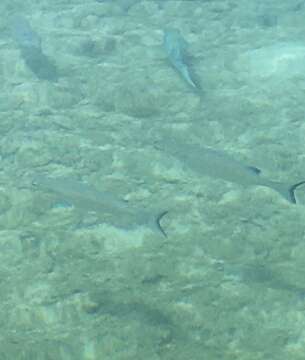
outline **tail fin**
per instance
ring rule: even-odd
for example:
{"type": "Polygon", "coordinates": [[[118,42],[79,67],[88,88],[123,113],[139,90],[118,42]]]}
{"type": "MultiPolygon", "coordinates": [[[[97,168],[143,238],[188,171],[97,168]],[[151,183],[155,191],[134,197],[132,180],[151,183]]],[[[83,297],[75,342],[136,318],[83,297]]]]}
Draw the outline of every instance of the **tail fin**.
{"type": "Polygon", "coordinates": [[[166,233],[162,227],[161,223],[160,222],[163,217],[169,212],[167,211],[163,211],[154,218],[153,225],[153,229],[156,230],[157,230],[157,232],[162,234],[165,238],[167,238],[167,234],[166,233]]]}
{"type": "Polygon", "coordinates": [[[300,186],[300,185],[305,184],[305,180],[302,181],[297,183],[292,185],[293,186],[287,186],[286,184],[280,183],[273,183],[273,188],[282,195],[285,199],[294,204],[296,204],[295,190],[300,186]]]}
{"type": "Polygon", "coordinates": [[[300,185],[305,184],[305,180],[300,182],[299,182],[293,185],[289,188],[289,193],[290,201],[295,204],[296,204],[295,191],[300,185]]]}

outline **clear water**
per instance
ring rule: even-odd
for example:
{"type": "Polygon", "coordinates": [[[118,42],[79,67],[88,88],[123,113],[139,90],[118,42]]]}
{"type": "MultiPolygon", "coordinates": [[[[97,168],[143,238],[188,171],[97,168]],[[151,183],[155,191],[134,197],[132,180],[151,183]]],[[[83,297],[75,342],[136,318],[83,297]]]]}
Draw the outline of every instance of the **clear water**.
{"type": "Polygon", "coordinates": [[[305,6],[302,1],[260,1],[232,0],[186,1],[96,0],[10,1],[1,2],[0,125],[0,326],[0,360],[73,360],[196,359],[224,360],[303,359],[305,337],[304,292],[305,224],[305,195],[302,186],[296,190],[297,204],[291,204],[272,188],[248,185],[241,170],[237,182],[228,158],[251,168],[266,179],[292,185],[305,179],[304,136],[305,6]],[[199,168],[201,146],[225,153],[214,172],[210,158],[203,161],[212,170],[199,168]],[[168,45],[175,57],[173,62],[164,46],[165,29],[178,29],[177,51],[168,45]],[[146,220],[148,214],[155,218],[165,211],[169,211],[160,221],[167,237],[161,236],[146,220]],[[44,186],[33,186],[40,175],[47,180],[44,186]],[[174,142],[180,145],[176,153],[170,145],[174,142]],[[221,173],[221,163],[230,177],[221,173]],[[75,206],[59,206],[67,201],[75,206]]]}

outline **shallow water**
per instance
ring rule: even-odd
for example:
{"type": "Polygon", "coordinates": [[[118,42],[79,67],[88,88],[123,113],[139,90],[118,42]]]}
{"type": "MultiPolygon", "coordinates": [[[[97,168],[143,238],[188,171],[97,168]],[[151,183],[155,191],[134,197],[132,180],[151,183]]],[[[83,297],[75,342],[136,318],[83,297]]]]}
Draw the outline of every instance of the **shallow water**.
{"type": "Polygon", "coordinates": [[[271,45],[249,50],[242,54],[239,59],[238,66],[240,71],[247,71],[249,76],[262,78],[277,77],[283,79],[290,78],[298,76],[302,77],[305,72],[305,45],[301,43],[287,42],[281,42],[271,45]]]}
{"type": "MultiPolygon", "coordinates": [[[[303,359],[305,317],[303,304],[305,207],[291,204],[274,192],[263,187],[245,188],[224,177],[218,165],[216,177],[205,177],[204,161],[195,151],[198,147],[216,149],[243,164],[253,165],[265,170],[264,177],[282,182],[304,181],[304,88],[305,9],[299,2],[199,1],[40,1],[29,0],[15,3],[2,2],[1,62],[0,217],[0,285],[1,359],[111,360],[132,359],[224,359],[303,359]],[[195,93],[167,61],[163,43],[165,28],[177,28],[189,46],[190,62],[202,85],[203,93],[195,93]],[[159,214],[149,209],[170,210],[162,222],[168,237],[155,236],[147,216],[159,214]],[[12,36],[10,19],[17,13],[26,18],[30,26],[17,29],[17,42],[12,36]],[[48,68],[46,59],[55,64],[56,81],[40,75],[39,69],[48,68]],[[91,209],[104,214],[98,226],[78,226],[79,222],[90,223],[91,209]],[[34,189],[31,182],[38,174],[44,174],[46,180],[40,190],[34,189]],[[50,207],[57,200],[74,202],[75,208],[50,207]],[[178,157],[173,156],[169,144],[179,138],[178,157]],[[21,47],[35,49],[33,58],[26,56],[21,47]],[[81,179],[80,183],[61,179],[81,179]],[[37,50],[41,38],[41,52],[37,50]]],[[[223,166],[230,164],[221,157],[223,166]]],[[[217,163],[207,162],[211,169],[217,163]]]]}

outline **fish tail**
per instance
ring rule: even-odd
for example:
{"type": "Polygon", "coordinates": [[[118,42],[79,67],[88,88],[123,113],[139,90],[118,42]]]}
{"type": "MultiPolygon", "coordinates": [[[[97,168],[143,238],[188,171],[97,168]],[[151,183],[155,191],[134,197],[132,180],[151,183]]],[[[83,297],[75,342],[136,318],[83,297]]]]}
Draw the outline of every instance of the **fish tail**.
{"type": "Polygon", "coordinates": [[[182,77],[184,78],[189,85],[195,89],[197,89],[197,85],[194,82],[190,74],[190,72],[187,66],[187,65],[184,64],[182,68],[181,66],[181,69],[180,69],[182,77]]]}
{"type": "Polygon", "coordinates": [[[305,184],[305,180],[302,181],[292,185],[291,187],[290,185],[289,191],[289,195],[292,203],[296,203],[295,192],[296,189],[303,184],[305,184]]]}
{"type": "Polygon", "coordinates": [[[166,239],[167,237],[167,235],[161,224],[161,220],[168,212],[169,211],[164,211],[160,213],[154,218],[153,226],[154,230],[157,230],[157,232],[162,234],[166,239]]]}
{"type": "Polygon", "coordinates": [[[280,193],[285,199],[294,204],[296,204],[295,190],[300,186],[303,184],[305,184],[305,180],[302,181],[297,183],[296,183],[290,186],[288,186],[285,184],[280,183],[274,184],[274,189],[280,193]]]}

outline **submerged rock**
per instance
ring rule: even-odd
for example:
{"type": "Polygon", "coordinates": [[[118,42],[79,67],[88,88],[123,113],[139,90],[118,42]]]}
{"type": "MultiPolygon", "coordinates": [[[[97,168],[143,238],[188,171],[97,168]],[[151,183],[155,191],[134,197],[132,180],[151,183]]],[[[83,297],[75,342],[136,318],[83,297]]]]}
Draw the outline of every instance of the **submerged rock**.
{"type": "Polygon", "coordinates": [[[289,79],[296,76],[301,76],[305,75],[305,45],[296,43],[282,42],[269,46],[261,47],[261,48],[249,50],[241,55],[235,63],[236,70],[249,78],[264,78],[278,77],[286,79],[289,79]]]}

